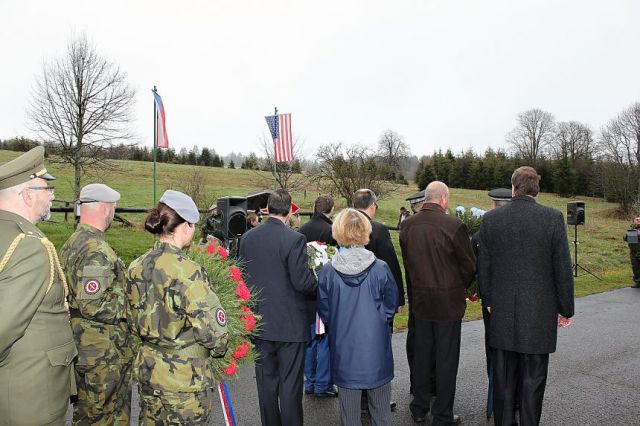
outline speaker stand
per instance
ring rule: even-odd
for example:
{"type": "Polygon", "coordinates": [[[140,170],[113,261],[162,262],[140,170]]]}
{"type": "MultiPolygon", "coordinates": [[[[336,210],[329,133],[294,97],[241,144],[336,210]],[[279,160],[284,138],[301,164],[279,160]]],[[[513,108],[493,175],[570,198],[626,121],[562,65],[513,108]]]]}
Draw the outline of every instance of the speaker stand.
{"type": "Polygon", "coordinates": [[[578,247],[579,243],[577,230],[578,226],[576,223],[574,226],[574,263],[572,267],[573,273],[574,273],[574,277],[578,278],[578,269],[582,270],[582,271],[587,273],[599,280],[602,281],[602,279],[584,267],[579,264],[578,259],[578,247]]]}

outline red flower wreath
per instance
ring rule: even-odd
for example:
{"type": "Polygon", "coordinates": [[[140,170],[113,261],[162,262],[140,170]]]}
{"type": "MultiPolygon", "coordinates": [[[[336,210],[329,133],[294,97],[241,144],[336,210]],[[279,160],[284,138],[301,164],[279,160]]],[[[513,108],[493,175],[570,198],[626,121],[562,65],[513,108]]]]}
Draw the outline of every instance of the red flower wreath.
{"type": "Polygon", "coordinates": [[[229,269],[231,281],[232,280],[238,283],[239,283],[243,282],[242,275],[242,274],[239,268],[235,266],[231,266],[229,269]]]}
{"type": "Polygon", "coordinates": [[[246,356],[249,350],[249,345],[247,341],[243,341],[233,353],[232,356],[233,358],[238,359],[242,358],[246,356]]]}
{"type": "Polygon", "coordinates": [[[242,308],[240,309],[247,313],[246,314],[240,316],[240,319],[243,324],[243,328],[247,331],[250,332],[255,326],[256,320],[250,309],[244,306],[240,307],[242,308]]]}
{"type": "Polygon", "coordinates": [[[233,375],[237,370],[237,366],[238,366],[237,362],[235,358],[232,358],[228,366],[224,371],[225,374],[228,375],[233,375]]]}

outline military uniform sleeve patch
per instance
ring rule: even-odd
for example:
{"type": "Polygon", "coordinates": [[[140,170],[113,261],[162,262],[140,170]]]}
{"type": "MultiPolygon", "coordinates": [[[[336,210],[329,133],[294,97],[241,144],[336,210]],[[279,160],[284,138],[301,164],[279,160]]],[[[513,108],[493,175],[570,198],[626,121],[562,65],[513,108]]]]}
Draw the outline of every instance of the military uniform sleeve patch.
{"type": "Polygon", "coordinates": [[[85,292],[89,295],[93,295],[97,293],[100,290],[101,286],[99,281],[95,279],[90,279],[84,284],[84,288],[85,292]]]}
{"type": "Polygon", "coordinates": [[[217,308],[215,314],[216,319],[217,323],[221,326],[225,326],[227,321],[226,319],[226,315],[225,311],[221,308],[217,308]]]}
{"type": "Polygon", "coordinates": [[[82,285],[82,290],[79,299],[97,299],[101,297],[108,283],[110,274],[110,269],[107,267],[92,265],[88,265],[83,268],[81,281],[82,285]]]}

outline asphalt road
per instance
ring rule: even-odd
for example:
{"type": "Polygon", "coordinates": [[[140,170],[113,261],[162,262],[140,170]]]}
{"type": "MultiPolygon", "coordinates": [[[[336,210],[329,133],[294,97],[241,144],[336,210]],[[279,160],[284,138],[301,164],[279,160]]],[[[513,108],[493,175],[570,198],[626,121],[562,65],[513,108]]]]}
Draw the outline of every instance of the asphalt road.
{"type": "MultiPolygon", "coordinates": [[[[577,299],[573,327],[559,330],[558,351],[550,356],[550,366],[541,423],[547,425],[640,425],[640,290],[628,288],[577,299]]],[[[485,410],[487,387],[484,352],[484,333],[482,320],[463,323],[461,352],[454,412],[460,415],[465,425],[488,425],[485,410]]],[[[393,337],[396,376],[392,383],[393,397],[399,407],[392,417],[393,425],[414,425],[408,409],[410,401],[408,371],[404,345],[406,333],[396,333],[393,337]]],[[[229,384],[238,425],[260,425],[257,397],[253,368],[243,368],[239,380],[229,384]]],[[[338,398],[327,399],[304,395],[305,426],[340,425],[338,398]]],[[[210,424],[224,425],[220,408],[216,405],[210,424]]],[[[365,426],[370,423],[363,417],[365,426]]]]}

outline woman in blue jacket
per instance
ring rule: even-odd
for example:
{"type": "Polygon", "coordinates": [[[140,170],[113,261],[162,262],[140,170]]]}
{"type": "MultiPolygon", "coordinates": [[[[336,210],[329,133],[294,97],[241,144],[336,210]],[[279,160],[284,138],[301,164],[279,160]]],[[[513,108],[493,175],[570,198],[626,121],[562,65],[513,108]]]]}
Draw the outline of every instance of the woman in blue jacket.
{"type": "Polygon", "coordinates": [[[361,391],[368,392],[369,409],[374,425],[391,425],[390,414],[391,381],[394,376],[394,370],[390,326],[397,304],[397,288],[392,274],[386,263],[376,258],[373,253],[363,247],[368,243],[371,230],[370,221],[359,211],[347,207],[337,215],[332,226],[332,234],[340,247],[338,252],[320,272],[318,287],[318,312],[328,330],[330,340],[332,377],[339,390],[342,425],[361,425],[360,412],[361,391]]]}

